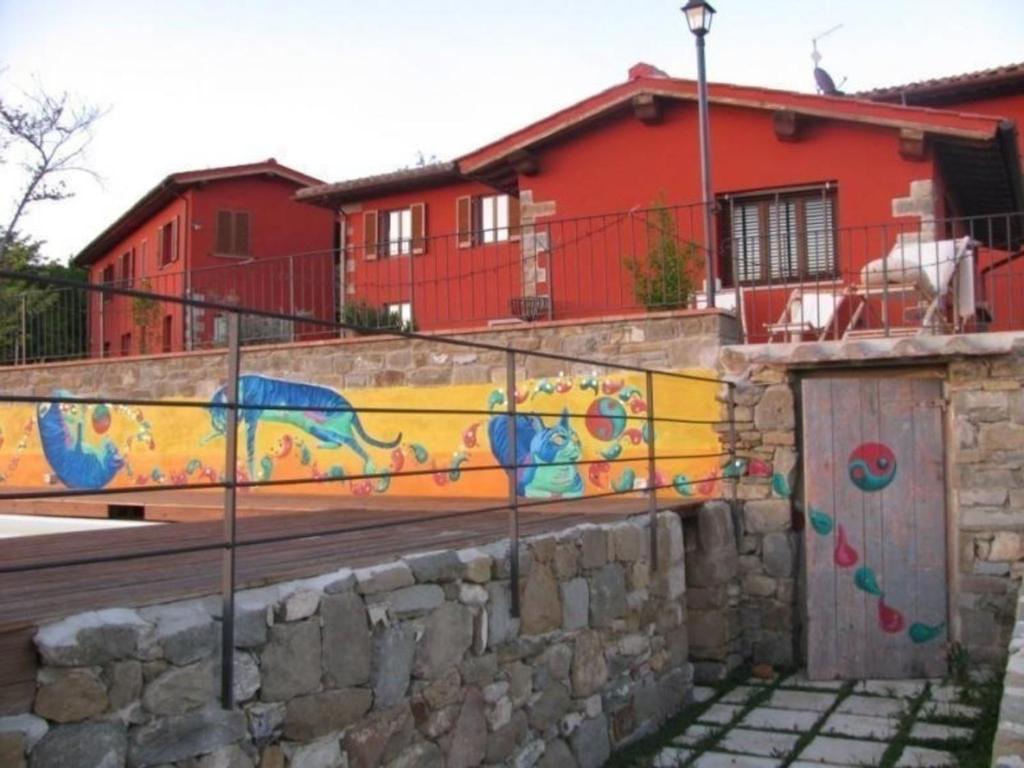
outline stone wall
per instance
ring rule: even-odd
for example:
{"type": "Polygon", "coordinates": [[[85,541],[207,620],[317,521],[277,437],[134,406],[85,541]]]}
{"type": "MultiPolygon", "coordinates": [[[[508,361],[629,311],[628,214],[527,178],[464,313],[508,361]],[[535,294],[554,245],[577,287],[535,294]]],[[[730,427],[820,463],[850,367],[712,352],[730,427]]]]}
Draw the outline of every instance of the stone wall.
{"type": "Polygon", "coordinates": [[[948,384],[953,433],[951,463],[952,509],[957,519],[959,638],[974,660],[1002,665],[1015,618],[1018,586],[1024,569],[1024,380],[1024,351],[1009,355],[951,363],[949,367],[948,384]]]}
{"type": "Polygon", "coordinates": [[[800,629],[797,588],[800,540],[795,528],[791,494],[797,486],[799,461],[796,449],[796,405],[785,369],[758,365],[737,376],[734,392],[737,452],[742,461],[733,503],[706,504],[697,517],[686,521],[687,567],[690,642],[696,677],[701,681],[718,680],[743,661],[785,666],[797,663],[800,629]]]}
{"type": "Polygon", "coordinates": [[[1014,628],[1008,650],[1008,657],[1003,684],[1003,694],[999,714],[999,721],[993,745],[993,759],[992,764],[998,768],[1017,768],[1024,764],[1024,589],[1017,596],[1014,628]]]}
{"type": "MultiPolygon", "coordinates": [[[[503,352],[472,349],[432,340],[413,341],[383,336],[253,347],[242,351],[242,372],[308,380],[339,389],[411,385],[437,385],[506,382],[506,360],[503,352]]],[[[664,369],[714,366],[721,344],[736,340],[736,323],[733,317],[712,310],[656,313],[640,318],[621,317],[588,321],[539,322],[507,329],[457,334],[460,339],[527,350],[599,359],[606,362],[664,369]]],[[[160,398],[207,397],[227,376],[223,349],[151,357],[117,358],[15,367],[0,367],[1,393],[47,395],[61,387],[81,396],[160,398]]],[[[517,372],[521,379],[590,373],[595,366],[520,355],[517,372]]]]}
{"type": "Polygon", "coordinates": [[[174,766],[181,768],[338,768],[500,765],[597,768],[613,750],[651,732],[682,706],[690,686],[685,609],[682,527],[675,513],[663,513],[658,517],[659,569],[652,573],[646,517],[607,525],[589,525],[524,541],[521,619],[511,619],[508,542],[477,549],[429,553],[354,572],[343,570],[316,578],[238,593],[235,674],[236,709],[218,707],[219,599],[196,600],[135,610],[117,608],[76,616],[42,628],[35,638],[41,661],[33,713],[0,719],[0,763],[6,767],[59,768],[174,766]]]}

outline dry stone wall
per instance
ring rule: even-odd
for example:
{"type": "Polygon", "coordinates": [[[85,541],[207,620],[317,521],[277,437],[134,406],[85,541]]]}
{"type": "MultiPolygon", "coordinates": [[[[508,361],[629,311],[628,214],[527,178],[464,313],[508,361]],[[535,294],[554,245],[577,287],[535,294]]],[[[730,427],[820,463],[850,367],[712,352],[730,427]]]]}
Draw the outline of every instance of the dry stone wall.
{"type": "MultiPolygon", "coordinates": [[[[685,522],[687,552],[688,610],[691,653],[697,681],[717,681],[743,661],[785,666],[798,663],[800,627],[797,587],[800,559],[799,533],[794,528],[792,493],[797,486],[796,405],[788,376],[782,368],[756,367],[737,379],[733,390],[736,450],[745,464],[735,483],[735,500],[705,504],[697,516],[685,522]]],[[[731,439],[729,424],[721,424],[724,443],[731,439]]]]}
{"type": "MultiPolygon", "coordinates": [[[[341,389],[410,385],[430,386],[492,382],[503,386],[506,380],[505,352],[460,347],[433,340],[410,341],[384,336],[253,347],[242,351],[242,372],[306,380],[341,389]]],[[[712,311],[655,314],[642,318],[566,323],[538,323],[504,330],[459,334],[459,338],[476,342],[654,368],[714,367],[720,345],[735,340],[736,326],[732,317],[712,311]]],[[[81,396],[159,398],[206,398],[227,376],[223,349],[152,357],[118,358],[15,367],[0,367],[0,393],[47,395],[60,388],[81,396]]],[[[595,367],[591,364],[574,364],[521,354],[517,374],[522,378],[587,374],[595,367]]]]}
{"type": "Polygon", "coordinates": [[[658,519],[659,568],[652,572],[647,518],[606,525],[589,525],[524,541],[522,552],[521,617],[511,619],[508,542],[476,549],[432,552],[357,571],[343,570],[315,578],[238,593],[234,668],[235,710],[219,707],[219,599],[195,600],[134,610],[115,608],[76,616],[42,628],[35,638],[41,661],[33,713],[0,719],[0,763],[11,768],[174,767],[179,768],[348,768],[500,765],[597,768],[615,750],[651,732],[683,706],[691,684],[685,612],[685,572],[682,530],[678,515],[663,512],[658,519]]]}

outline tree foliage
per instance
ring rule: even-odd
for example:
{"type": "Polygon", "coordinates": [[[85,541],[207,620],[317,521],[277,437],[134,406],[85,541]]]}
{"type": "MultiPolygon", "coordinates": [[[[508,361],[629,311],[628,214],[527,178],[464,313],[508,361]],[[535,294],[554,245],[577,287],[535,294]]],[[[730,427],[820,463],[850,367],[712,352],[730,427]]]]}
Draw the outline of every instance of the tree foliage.
{"type": "MultiPolygon", "coordinates": [[[[0,200],[0,210],[7,207],[6,221],[0,225],[0,269],[84,282],[87,277],[79,271],[44,258],[42,251],[44,241],[31,238],[19,229],[30,209],[39,203],[64,201],[75,194],[70,182],[75,175],[97,176],[83,163],[94,125],[104,112],[99,107],[78,104],[66,93],[52,95],[39,87],[16,100],[0,93],[0,164],[20,170],[21,181],[9,208],[0,200]]],[[[50,286],[32,282],[0,279],[0,362],[29,362],[79,355],[86,351],[86,292],[72,287],[50,286]]]]}

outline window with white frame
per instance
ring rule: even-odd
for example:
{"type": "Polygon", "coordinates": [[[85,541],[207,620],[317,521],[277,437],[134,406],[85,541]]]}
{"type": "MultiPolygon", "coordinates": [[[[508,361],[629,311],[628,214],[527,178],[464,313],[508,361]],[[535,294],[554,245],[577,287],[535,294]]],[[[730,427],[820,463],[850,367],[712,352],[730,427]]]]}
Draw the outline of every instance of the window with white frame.
{"type": "Polygon", "coordinates": [[[383,235],[382,240],[385,244],[384,254],[388,256],[408,255],[411,251],[412,243],[412,213],[411,208],[405,208],[385,212],[383,219],[383,235]]]}
{"type": "Polygon", "coordinates": [[[388,316],[388,324],[390,325],[393,318],[399,320],[402,328],[411,327],[412,321],[411,302],[404,302],[400,303],[391,303],[384,305],[388,316]]]}
{"type": "Polygon", "coordinates": [[[477,208],[478,236],[480,242],[485,243],[503,242],[509,240],[509,195],[505,194],[476,197],[477,208]]]}
{"type": "Polygon", "coordinates": [[[735,278],[741,283],[763,283],[834,277],[836,273],[835,220],[835,186],[830,184],[819,187],[790,191],[769,192],[731,197],[720,205],[726,220],[726,231],[731,242],[734,261],[735,278]]]}

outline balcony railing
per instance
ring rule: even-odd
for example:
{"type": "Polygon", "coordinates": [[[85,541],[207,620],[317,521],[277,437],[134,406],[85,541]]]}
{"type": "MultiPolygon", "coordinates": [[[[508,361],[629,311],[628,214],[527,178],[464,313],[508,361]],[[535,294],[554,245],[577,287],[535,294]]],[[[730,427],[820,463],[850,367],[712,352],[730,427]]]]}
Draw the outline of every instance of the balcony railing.
{"type": "MultiPolygon", "coordinates": [[[[163,271],[133,278],[131,285],[143,291],[289,316],[288,322],[261,319],[241,327],[245,344],[289,342],[328,338],[320,319],[363,328],[446,331],[705,307],[701,207],[689,204],[521,225],[519,229],[431,236],[417,243],[416,253],[350,243],[345,249],[238,262],[181,273],[163,271]]],[[[732,228],[720,225],[715,253],[721,280],[716,305],[737,315],[745,341],[750,343],[1024,329],[1024,211],[990,216],[951,218],[926,222],[801,229],[792,221],[766,221],[743,237],[723,236],[732,228]]],[[[8,364],[88,357],[148,354],[223,346],[226,341],[226,316],[197,304],[154,308],[136,297],[95,292],[83,303],[81,293],[53,291],[49,296],[0,305],[0,362],[8,364]]]]}

